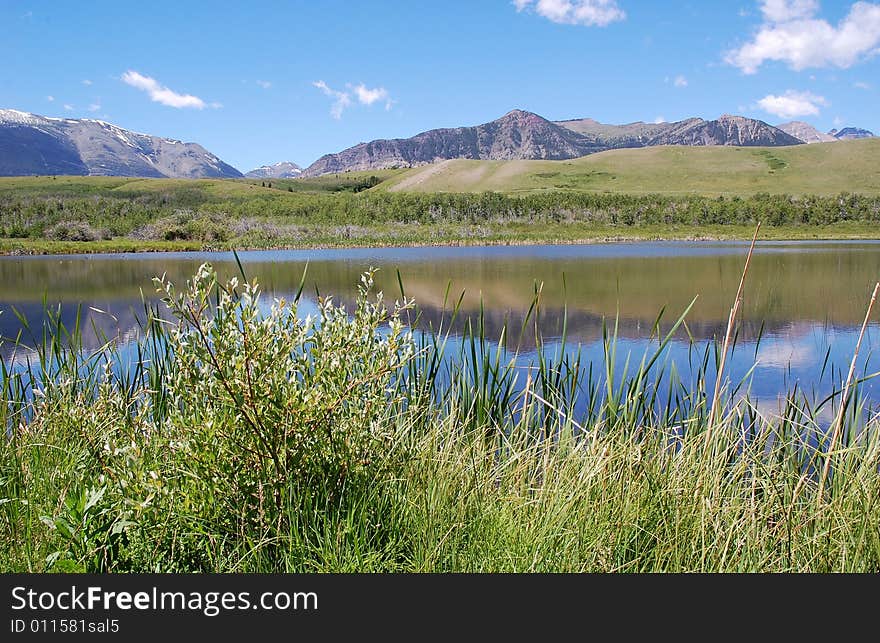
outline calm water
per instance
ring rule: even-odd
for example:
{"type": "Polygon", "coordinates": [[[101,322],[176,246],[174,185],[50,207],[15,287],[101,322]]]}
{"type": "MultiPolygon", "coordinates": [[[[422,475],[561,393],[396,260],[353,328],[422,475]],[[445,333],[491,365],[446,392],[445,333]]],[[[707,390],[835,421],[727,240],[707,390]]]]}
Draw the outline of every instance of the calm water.
{"type": "MultiPolygon", "coordinates": [[[[665,309],[660,328],[668,328],[696,295],[698,299],[687,318],[687,330],[698,343],[723,336],[730,307],[737,288],[748,244],[735,242],[666,242],[567,246],[370,249],[246,252],[239,254],[248,276],[258,280],[268,295],[289,295],[295,291],[308,263],[304,309],[312,308],[316,292],[346,302],[353,300],[360,274],[369,266],[377,267],[376,284],[391,300],[399,296],[398,271],[407,294],[418,302],[425,324],[439,325],[462,294],[462,312],[477,315],[482,305],[486,335],[496,338],[505,321],[518,331],[537,287],[541,287],[541,328],[549,344],[562,333],[562,317],[567,308],[569,344],[579,344],[587,358],[602,363],[602,322],[618,320],[622,351],[631,350],[637,360],[649,344],[651,331],[659,312],[665,309]]],[[[880,277],[880,242],[765,242],[756,247],[746,289],[739,340],[731,363],[735,378],[756,364],[750,394],[772,413],[781,394],[795,386],[819,397],[831,388],[831,365],[846,372],[873,285],[880,277]],[[820,378],[827,351],[829,358],[824,377],[820,378]]],[[[181,286],[203,261],[211,261],[224,277],[239,274],[232,253],[147,254],[0,258],[0,334],[14,338],[21,325],[8,308],[14,307],[36,326],[42,318],[43,298],[52,304],[61,303],[64,322],[71,324],[81,303],[83,323],[127,343],[139,337],[138,318],[144,317],[141,296],[156,297],[151,277],[164,274],[181,286]]],[[[880,371],[880,359],[875,354],[880,335],[874,322],[861,350],[860,372],[880,371]]],[[[683,372],[688,370],[688,334],[683,329],[669,349],[669,357],[683,372]]],[[[520,346],[524,354],[533,348],[533,334],[527,333],[520,346]]],[[[874,399],[880,398],[870,381],[865,390],[874,399]]],[[[0,349],[5,360],[10,356],[8,344],[0,349]]]]}

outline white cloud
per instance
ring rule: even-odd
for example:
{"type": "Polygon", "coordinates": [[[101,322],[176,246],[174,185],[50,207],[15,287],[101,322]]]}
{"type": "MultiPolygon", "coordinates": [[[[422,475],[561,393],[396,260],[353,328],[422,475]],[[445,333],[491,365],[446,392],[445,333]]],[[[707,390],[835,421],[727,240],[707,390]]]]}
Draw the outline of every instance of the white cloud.
{"type": "Polygon", "coordinates": [[[677,75],[674,80],[673,83],[676,88],[683,88],[688,86],[688,82],[686,78],[682,75],[677,75]]]}
{"type": "Polygon", "coordinates": [[[800,368],[816,362],[816,357],[813,347],[808,343],[787,342],[782,340],[772,341],[762,344],[757,354],[756,359],[759,368],[785,369],[789,368],[800,368]]]}
{"type": "Polygon", "coordinates": [[[323,80],[319,80],[312,83],[315,87],[319,89],[326,95],[334,99],[330,112],[333,118],[339,120],[344,110],[351,105],[351,98],[349,93],[331,89],[323,80]]]}
{"type": "Polygon", "coordinates": [[[618,7],[616,0],[512,0],[518,12],[534,7],[536,13],[556,23],[603,27],[615,21],[624,20],[626,16],[625,12],[618,7]]]}
{"type": "Polygon", "coordinates": [[[848,13],[835,27],[827,21],[815,17],[820,5],[814,0],[763,0],[761,7],[765,20],[752,40],[739,48],[728,52],[725,57],[726,62],[739,68],[746,74],[754,74],[765,61],[782,61],[797,71],[814,67],[830,67],[847,68],[880,52],[880,4],[859,1],[853,4],[848,13]]]}
{"type": "Polygon", "coordinates": [[[835,116],[833,120],[833,124],[837,127],[839,127],[843,125],[845,121],[844,120],[844,119],[839,116],[835,116]]]}
{"type": "Polygon", "coordinates": [[[74,110],[74,106],[70,104],[64,104],[63,107],[65,111],[72,111],[74,110]]]}
{"type": "Polygon", "coordinates": [[[866,90],[870,90],[872,86],[868,83],[860,81],[853,83],[853,87],[860,89],[866,90]]]}
{"type": "Polygon", "coordinates": [[[352,87],[353,90],[358,99],[362,104],[371,105],[375,102],[381,100],[387,101],[389,97],[387,90],[383,88],[368,89],[363,83],[352,87]]]}
{"type": "MultiPolygon", "coordinates": [[[[168,88],[163,86],[156,80],[132,70],[127,70],[122,77],[123,82],[148,93],[152,101],[175,108],[185,108],[204,109],[207,105],[202,99],[193,95],[177,93],[168,88]]],[[[219,106],[219,103],[212,103],[211,107],[219,106]]]]}
{"type": "Polygon", "coordinates": [[[256,84],[262,88],[267,89],[271,88],[272,84],[270,81],[262,80],[255,80],[256,84]]]}
{"type": "Polygon", "coordinates": [[[795,20],[810,18],[819,10],[819,4],[818,0],[764,0],[761,4],[760,10],[768,22],[784,22],[795,20]]]}
{"type": "Polygon", "coordinates": [[[94,103],[89,105],[88,110],[90,112],[94,112],[99,111],[102,107],[100,103],[94,103]]]}
{"type": "Polygon", "coordinates": [[[661,115],[659,115],[654,119],[653,124],[658,124],[665,123],[666,121],[665,117],[661,115]]]}
{"type": "Polygon", "coordinates": [[[325,95],[334,99],[330,113],[336,120],[340,119],[344,110],[353,104],[352,92],[358,103],[369,106],[380,101],[385,101],[385,110],[390,110],[394,102],[391,98],[389,93],[384,87],[368,88],[363,82],[357,85],[347,84],[348,91],[335,90],[327,85],[322,79],[311,84],[321,90],[325,95]]]}
{"type": "Polygon", "coordinates": [[[85,79],[81,81],[83,85],[87,86],[91,86],[93,83],[92,81],[88,79],[85,79]]]}
{"type": "Polygon", "coordinates": [[[49,94],[46,98],[48,102],[54,102],[55,99],[54,96],[50,95],[49,94]]]}
{"type": "Polygon", "coordinates": [[[766,112],[784,119],[788,119],[805,116],[819,116],[820,108],[829,104],[825,98],[808,92],[800,92],[789,90],[782,95],[768,95],[758,101],[758,105],[766,112]]]}

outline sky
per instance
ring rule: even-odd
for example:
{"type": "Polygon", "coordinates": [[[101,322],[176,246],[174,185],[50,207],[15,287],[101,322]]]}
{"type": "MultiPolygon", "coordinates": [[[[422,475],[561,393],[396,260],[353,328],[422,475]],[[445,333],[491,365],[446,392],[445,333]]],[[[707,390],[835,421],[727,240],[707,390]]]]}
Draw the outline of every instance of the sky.
{"type": "Polygon", "coordinates": [[[474,125],[494,120],[512,109],[524,109],[554,120],[587,117],[614,124],[739,114],[775,124],[802,119],[825,131],[850,125],[880,131],[880,3],[820,0],[661,0],[474,0],[416,1],[314,0],[251,3],[223,1],[79,2],[0,0],[0,106],[54,117],[102,119],[131,130],[198,143],[243,172],[265,164],[289,160],[306,167],[322,155],[378,138],[408,137],[432,128],[474,125]]]}

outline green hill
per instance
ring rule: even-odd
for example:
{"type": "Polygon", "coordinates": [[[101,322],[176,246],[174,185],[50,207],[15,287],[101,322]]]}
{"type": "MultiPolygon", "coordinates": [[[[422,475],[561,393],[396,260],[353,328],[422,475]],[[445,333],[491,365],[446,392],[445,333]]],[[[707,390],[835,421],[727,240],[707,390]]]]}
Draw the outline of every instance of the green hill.
{"type": "Polygon", "coordinates": [[[226,199],[239,200],[257,197],[273,199],[291,199],[295,196],[289,193],[320,194],[355,192],[366,190],[388,179],[399,175],[406,170],[374,170],[370,171],[333,174],[310,178],[280,179],[255,179],[251,178],[231,179],[179,179],[124,177],[44,176],[0,177],[0,199],[11,196],[40,198],[49,197],[70,197],[101,196],[109,198],[132,198],[166,194],[174,197],[185,191],[198,197],[200,202],[226,199]]]}
{"type": "Polygon", "coordinates": [[[612,150],[566,161],[488,161],[452,160],[412,169],[386,180],[379,188],[394,191],[435,192],[538,192],[558,190],[568,191],[721,195],[745,195],[757,193],[834,195],[843,192],[880,194],[880,139],[857,140],[787,147],[743,147],[709,146],[704,147],[664,146],[635,149],[612,150]]]}

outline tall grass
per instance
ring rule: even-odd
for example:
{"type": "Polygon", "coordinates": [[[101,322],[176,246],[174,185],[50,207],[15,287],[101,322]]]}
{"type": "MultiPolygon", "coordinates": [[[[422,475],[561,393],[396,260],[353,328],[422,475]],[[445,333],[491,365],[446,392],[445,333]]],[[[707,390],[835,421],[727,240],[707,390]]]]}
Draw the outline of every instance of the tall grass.
{"type": "Polygon", "coordinates": [[[779,417],[764,417],[748,398],[748,382],[726,383],[716,417],[709,421],[720,347],[692,345],[697,375],[684,382],[664,353],[690,308],[669,324],[654,323],[656,341],[644,355],[621,359],[615,324],[605,327],[603,363],[586,363],[566,339],[545,346],[540,335],[541,288],[522,326],[488,338],[480,315],[467,321],[462,335],[452,333],[461,302],[450,302],[445,326],[426,328],[400,283],[401,301],[387,304],[367,274],[351,309],[324,297],[315,320],[297,314],[298,299],[263,303],[256,284],[221,283],[206,265],[183,289],[159,281],[168,309],[145,308],[142,340],[127,352],[108,341],[97,351],[83,352],[79,324],[66,330],[56,317],[14,340],[16,355],[0,372],[6,402],[1,411],[6,433],[0,448],[0,559],[3,571],[283,571],[602,571],[606,572],[683,571],[880,571],[880,431],[855,379],[845,397],[838,392],[816,405],[792,391],[779,417]],[[833,440],[819,416],[846,397],[833,440]],[[517,337],[534,332],[536,351],[521,355],[517,337]]]}

